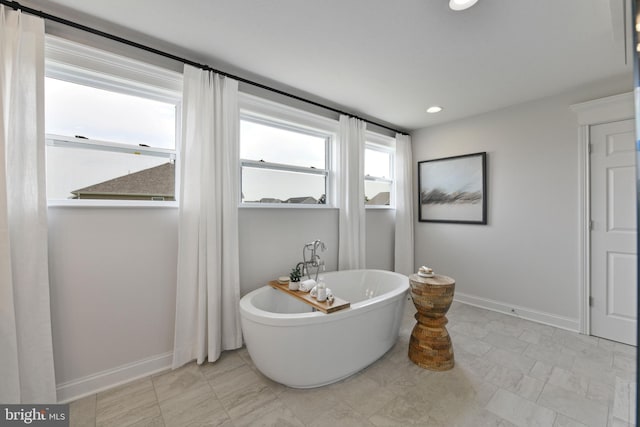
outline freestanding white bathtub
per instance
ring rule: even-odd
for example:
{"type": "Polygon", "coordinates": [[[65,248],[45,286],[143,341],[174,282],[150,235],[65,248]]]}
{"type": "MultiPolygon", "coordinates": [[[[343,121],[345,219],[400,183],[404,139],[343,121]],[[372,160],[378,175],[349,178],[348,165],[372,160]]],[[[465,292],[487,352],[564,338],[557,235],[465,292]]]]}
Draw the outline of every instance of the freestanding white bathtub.
{"type": "Polygon", "coordinates": [[[376,270],[350,270],[323,274],[324,280],[334,295],[350,302],[350,308],[328,314],[312,310],[310,306],[280,291],[267,286],[258,289],[244,296],[240,302],[242,329],[248,351],[256,367],[265,375],[275,381],[294,388],[312,388],[336,382],[361,370],[382,356],[393,346],[397,339],[409,284],[406,276],[388,271],[376,270]]]}

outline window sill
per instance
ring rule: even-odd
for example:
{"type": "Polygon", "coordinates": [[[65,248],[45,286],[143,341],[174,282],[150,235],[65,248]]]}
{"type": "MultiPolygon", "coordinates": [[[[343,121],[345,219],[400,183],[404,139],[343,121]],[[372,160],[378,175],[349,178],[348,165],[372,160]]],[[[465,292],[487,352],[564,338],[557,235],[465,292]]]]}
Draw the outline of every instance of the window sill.
{"type": "Polygon", "coordinates": [[[395,210],[395,207],[386,205],[365,205],[365,210],[395,210]]]}
{"type": "Polygon", "coordinates": [[[179,206],[178,201],[148,201],[140,200],[136,201],[130,200],[72,200],[59,199],[55,200],[48,200],[47,207],[62,207],[85,208],[178,208],[179,206]]]}
{"type": "MultiPolygon", "coordinates": [[[[176,201],[137,201],[115,200],[74,200],[58,199],[56,200],[48,200],[47,205],[49,207],[99,208],[178,208],[180,204],[176,201]]],[[[264,203],[260,204],[241,204],[237,208],[246,209],[302,209],[337,210],[338,208],[329,205],[301,204],[275,204],[264,203]]],[[[371,205],[366,205],[364,210],[395,210],[393,206],[371,205]]]]}

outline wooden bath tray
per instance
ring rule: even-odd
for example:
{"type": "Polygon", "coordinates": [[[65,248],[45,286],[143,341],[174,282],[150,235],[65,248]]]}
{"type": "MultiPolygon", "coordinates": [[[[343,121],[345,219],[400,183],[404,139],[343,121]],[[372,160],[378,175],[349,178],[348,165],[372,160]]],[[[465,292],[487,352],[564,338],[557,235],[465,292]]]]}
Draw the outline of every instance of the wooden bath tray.
{"type": "Polygon", "coordinates": [[[281,284],[277,281],[270,281],[269,285],[276,289],[288,294],[326,314],[332,313],[350,307],[350,302],[346,301],[334,296],[334,301],[331,305],[326,302],[318,302],[317,300],[310,296],[309,292],[297,291],[289,290],[288,284],[281,284]]]}

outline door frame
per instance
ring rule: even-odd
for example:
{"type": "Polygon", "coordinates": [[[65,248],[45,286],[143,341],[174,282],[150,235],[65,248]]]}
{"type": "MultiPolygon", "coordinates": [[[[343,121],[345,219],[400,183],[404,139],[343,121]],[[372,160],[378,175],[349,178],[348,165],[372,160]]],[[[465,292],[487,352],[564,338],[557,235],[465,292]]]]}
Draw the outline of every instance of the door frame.
{"type": "Polygon", "coordinates": [[[578,273],[579,289],[579,332],[589,336],[591,332],[590,318],[591,276],[591,253],[590,248],[591,244],[590,227],[591,216],[590,205],[591,199],[590,176],[591,172],[590,161],[590,128],[595,125],[635,118],[634,101],[633,91],[621,94],[571,105],[570,109],[577,115],[578,127],[578,153],[579,163],[578,167],[579,179],[578,199],[579,205],[578,225],[579,229],[579,269],[578,273]]]}

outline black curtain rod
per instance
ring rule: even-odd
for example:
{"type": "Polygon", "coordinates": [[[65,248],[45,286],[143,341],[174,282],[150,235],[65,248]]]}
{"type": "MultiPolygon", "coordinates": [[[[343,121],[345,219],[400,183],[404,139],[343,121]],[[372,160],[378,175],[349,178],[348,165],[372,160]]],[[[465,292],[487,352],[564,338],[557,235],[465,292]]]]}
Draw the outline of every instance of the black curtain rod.
{"type": "Polygon", "coordinates": [[[345,115],[359,119],[376,126],[398,133],[407,135],[407,133],[387,126],[329,106],[282,91],[278,89],[215,69],[209,65],[203,64],[144,45],[106,32],[90,27],[38,10],[21,5],[19,2],[10,0],[0,0],[0,3],[14,9],[58,23],[130,46],[164,57],[205,70],[214,72],[223,76],[231,78],[243,83],[281,95],[318,107],[340,114],[345,115]]]}

